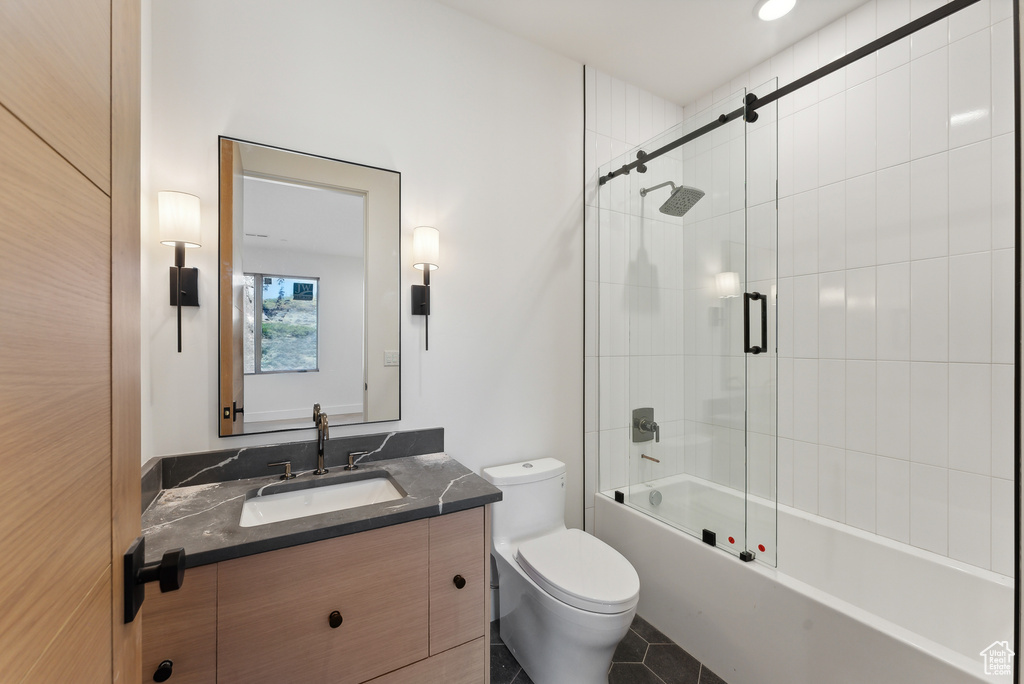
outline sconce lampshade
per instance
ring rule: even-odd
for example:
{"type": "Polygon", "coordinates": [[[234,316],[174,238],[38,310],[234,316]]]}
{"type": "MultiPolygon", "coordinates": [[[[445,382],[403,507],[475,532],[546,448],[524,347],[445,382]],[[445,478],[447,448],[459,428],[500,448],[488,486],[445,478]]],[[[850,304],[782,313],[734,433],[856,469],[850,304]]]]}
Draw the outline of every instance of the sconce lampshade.
{"type": "Polygon", "coordinates": [[[173,246],[178,242],[184,243],[185,247],[196,248],[201,247],[200,236],[200,200],[197,196],[181,192],[167,191],[159,191],[158,198],[160,240],[163,245],[173,246]]]}
{"type": "Polygon", "coordinates": [[[739,274],[736,272],[724,272],[716,274],[716,290],[720,298],[729,298],[738,297],[741,291],[739,274]]]}
{"type": "Polygon", "coordinates": [[[421,270],[437,270],[439,261],[439,232],[436,228],[428,226],[417,226],[413,232],[412,254],[415,268],[421,270]]]}

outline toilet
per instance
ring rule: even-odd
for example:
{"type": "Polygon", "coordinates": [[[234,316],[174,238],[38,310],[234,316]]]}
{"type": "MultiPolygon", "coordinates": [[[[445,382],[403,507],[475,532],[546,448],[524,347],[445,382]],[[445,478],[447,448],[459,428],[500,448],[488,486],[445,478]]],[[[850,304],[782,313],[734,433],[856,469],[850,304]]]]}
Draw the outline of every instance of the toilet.
{"type": "Polygon", "coordinates": [[[629,562],[610,546],[581,530],[565,528],[564,520],[566,464],[550,457],[483,469],[483,477],[502,490],[502,500],[492,505],[492,554],[497,568],[499,629],[500,637],[535,684],[605,684],[615,647],[626,634],[635,614],[639,595],[639,577],[629,562]]]}

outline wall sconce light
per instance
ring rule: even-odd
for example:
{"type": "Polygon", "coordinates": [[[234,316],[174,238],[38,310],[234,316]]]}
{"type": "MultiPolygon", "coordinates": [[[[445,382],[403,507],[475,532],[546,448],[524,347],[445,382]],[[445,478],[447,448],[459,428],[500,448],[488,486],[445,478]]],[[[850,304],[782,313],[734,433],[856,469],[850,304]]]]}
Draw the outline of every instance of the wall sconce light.
{"type": "Polygon", "coordinates": [[[170,304],[177,307],[177,331],[178,353],[182,351],[181,336],[181,306],[199,306],[198,293],[198,268],[185,268],[185,248],[200,248],[200,201],[197,196],[185,193],[169,191],[159,191],[158,198],[160,240],[162,244],[175,247],[175,265],[170,268],[170,304]]]}
{"type": "Polygon", "coordinates": [[[425,315],[425,350],[429,350],[429,332],[428,323],[430,311],[430,271],[437,269],[439,258],[439,232],[436,228],[428,226],[419,226],[413,229],[413,242],[412,251],[415,268],[423,271],[423,285],[412,285],[412,315],[425,315]]]}
{"type": "Polygon", "coordinates": [[[715,275],[716,292],[720,298],[733,298],[740,296],[740,278],[738,272],[722,272],[715,275]]]}

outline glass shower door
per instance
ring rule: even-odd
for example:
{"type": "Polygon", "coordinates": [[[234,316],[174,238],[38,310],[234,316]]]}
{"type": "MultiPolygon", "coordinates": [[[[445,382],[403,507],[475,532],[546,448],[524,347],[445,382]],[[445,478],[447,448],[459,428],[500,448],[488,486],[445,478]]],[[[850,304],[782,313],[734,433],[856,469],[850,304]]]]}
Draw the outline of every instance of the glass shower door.
{"type": "MultiPolygon", "coordinates": [[[[631,287],[630,348],[630,408],[652,408],[661,439],[631,432],[629,502],[652,515],[707,540],[736,555],[746,549],[745,510],[746,469],[744,423],[746,381],[742,338],[743,326],[743,285],[746,279],[745,250],[746,125],[740,117],[649,163],[646,174],[630,174],[631,196],[638,207],[631,231],[631,251],[640,279],[631,287]],[[672,186],[642,194],[640,190],[667,182],[700,190],[704,195],[681,217],[666,214],[663,204],[671,194],[672,186]],[[652,267],[642,268],[647,254],[652,267]]],[[[654,149],[738,108],[744,101],[745,92],[737,92],[715,107],[698,113],[649,144],[654,149]]]]}
{"type": "MultiPolygon", "coordinates": [[[[774,393],[775,161],[774,116],[766,117],[756,129],[741,116],[645,164],[647,169],[609,182],[602,189],[602,216],[618,222],[618,239],[613,227],[610,245],[618,244],[626,256],[623,277],[628,318],[628,425],[625,450],[628,481],[626,503],[738,556],[752,550],[774,565],[774,481],[764,490],[763,484],[774,476],[774,418],[774,400],[765,413],[765,399],[774,393]],[[771,178],[748,179],[748,130],[756,133],[760,155],[768,144],[770,160],[757,159],[759,173],[771,172],[771,178]],[[750,493],[767,494],[756,507],[747,501],[750,493]],[[754,211],[747,195],[755,191],[759,205],[754,211]],[[768,340],[759,339],[763,319],[768,340]],[[747,237],[755,220],[754,243],[747,237]],[[756,388],[754,396],[747,393],[752,381],[756,388]],[[756,449],[757,459],[749,459],[751,448],[756,449]]],[[[744,105],[746,92],[740,91],[611,162],[606,169],[618,168],[744,105]]],[[[602,268],[620,257],[602,254],[602,268]]]]}

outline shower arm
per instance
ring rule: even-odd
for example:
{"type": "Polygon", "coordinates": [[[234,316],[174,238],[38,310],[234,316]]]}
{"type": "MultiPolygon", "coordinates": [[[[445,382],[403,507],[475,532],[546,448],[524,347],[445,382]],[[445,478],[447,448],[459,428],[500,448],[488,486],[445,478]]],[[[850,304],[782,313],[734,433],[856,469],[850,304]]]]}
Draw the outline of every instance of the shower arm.
{"type": "Polygon", "coordinates": [[[674,192],[677,186],[671,181],[667,181],[648,188],[641,188],[640,193],[641,197],[645,197],[648,192],[667,186],[671,185],[674,192]]]}

